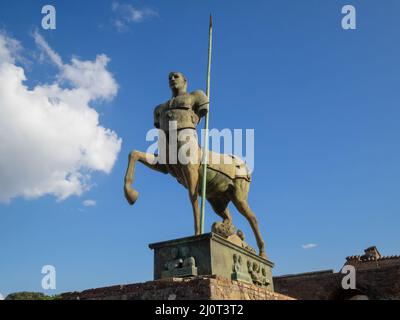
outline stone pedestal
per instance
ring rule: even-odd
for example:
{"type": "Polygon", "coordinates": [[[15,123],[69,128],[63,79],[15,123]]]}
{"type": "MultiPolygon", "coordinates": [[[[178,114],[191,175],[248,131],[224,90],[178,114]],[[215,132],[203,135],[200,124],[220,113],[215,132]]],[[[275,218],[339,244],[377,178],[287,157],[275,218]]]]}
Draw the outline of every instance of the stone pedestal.
{"type": "Polygon", "coordinates": [[[272,273],[273,263],[268,260],[262,258],[245,248],[231,242],[221,236],[214,233],[203,234],[203,235],[150,244],[149,247],[154,250],[154,280],[173,278],[181,278],[199,276],[216,276],[230,280],[234,280],[257,286],[271,292],[274,292],[272,277],[272,273]]]}

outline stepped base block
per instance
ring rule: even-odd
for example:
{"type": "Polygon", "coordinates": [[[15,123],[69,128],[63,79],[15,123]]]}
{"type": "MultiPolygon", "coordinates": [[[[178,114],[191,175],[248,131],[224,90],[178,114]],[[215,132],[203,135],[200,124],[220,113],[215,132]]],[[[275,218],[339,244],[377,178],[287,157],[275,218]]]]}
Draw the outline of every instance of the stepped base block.
{"type": "Polygon", "coordinates": [[[250,284],[256,285],[273,292],[272,269],[274,264],[268,260],[260,257],[253,252],[215,233],[206,234],[157,243],[151,244],[148,246],[154,250],[154,280],[170,278],[217,275],[230,280],[236,280],[250,284]]]}

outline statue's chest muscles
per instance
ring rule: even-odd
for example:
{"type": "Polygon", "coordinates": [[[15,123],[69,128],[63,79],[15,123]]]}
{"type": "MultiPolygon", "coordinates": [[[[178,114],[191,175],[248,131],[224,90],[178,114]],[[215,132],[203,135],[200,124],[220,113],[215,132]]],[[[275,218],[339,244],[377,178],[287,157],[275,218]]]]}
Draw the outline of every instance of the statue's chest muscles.
{"type": "Polygon", "coordinates": [[[174,98],[167,102],[160,115],[160,128],[164,130],[169,131],[170,126],[170,122],[175,121],[178,129],[189,128],[195,128],[199,121],[199,116],[194,112],[194,108],[195,101],[194,97],[189,94],[185,95],[174,98]]]}
{"type": "Polygon", "coordinates": [[[185,94],[187,95],[179,96],[170,100],[168,104],[169,105],[169,109],[192,109],[194,104],[194,98],[189,94],[185,94]]]}

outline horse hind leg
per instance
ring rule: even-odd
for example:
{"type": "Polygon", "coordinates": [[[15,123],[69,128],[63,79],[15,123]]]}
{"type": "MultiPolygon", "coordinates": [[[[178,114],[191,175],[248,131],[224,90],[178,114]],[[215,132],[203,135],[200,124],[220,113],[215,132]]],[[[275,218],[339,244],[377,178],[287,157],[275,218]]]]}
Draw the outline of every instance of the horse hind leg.
{"type": "Polygon", "coordinates": [[[214,198],[211,198],[207,199],[211,206],[214,212],[223,219],[223,223],[226,224],[232,224],[232,217],[229,210],[228,205],[230,201],[229,199],[214,198]]]}
{"type": "Polygon", "coordinates": [[[265,249],[265,245],[260,232],[257,219],[255,215],[249,206],[247,202],[247,200],[241,200],[237,202],[236,201],[235,205],[239,212],[244,216],[245,216],[249,223],[252,229],[256,239],[257,245],[259,249],[259,255],[264,258],[266,259],[267,258],[265,249]]]}
{"type": "Polygon", "coordinates": [[[222,199],[218,198],[209,199],[208,200],[212,207],[214,212],[224,220],[221,222],[216,222],[213,224],[211,229],[213,233],[219,234],[225,238],[227,238],[235,234],[236,230],[232,222],[232,217],[229,210],[228,205],[230,201],[223,198],[222,199]]]}
{"type": "Polygon", "coordinates": [[[256,239],[257,245],[259,249],[259,255],[264,258],[267,259],[264,242],[259,228],[257,219],[254,213],[251,209],[248,203],[249,182],[243,179],[239,179],[241,180],[235,181],[235,189],[232,196],[232,201],[237,209],[248,221],[252,229],[256,239]]]}
{"type": "Polygon", "coordinates": [[[183,175],[188,192],[190,201],[191,202],[194,218],[194,227],[196,236],[202,234],[201,225],[201,221],[199,204],[198,197],[199,180],[198,165],[189,164],[187,165],[183,165],[180,167],[183,175]]]}

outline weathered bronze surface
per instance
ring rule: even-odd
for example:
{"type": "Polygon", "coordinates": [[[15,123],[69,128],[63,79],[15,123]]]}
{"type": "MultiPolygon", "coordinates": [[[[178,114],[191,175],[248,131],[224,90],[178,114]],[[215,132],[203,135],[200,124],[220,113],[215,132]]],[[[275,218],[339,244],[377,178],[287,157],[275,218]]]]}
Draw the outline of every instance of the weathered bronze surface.
{"type": "Polygon", "coordinates": [[[265,259],[260,257],[246,249],[214,233],[203,234],[203,235],[150,244],[149,247],[154,250],[154,280],[169,278],[180,277],[186,277],[206,275],[213,275],[220,276],[225,278],[254,284],[267,289],[273,291],[272,271],[273,263],[265,259]]]}
{"type": "MultiPolygon", "coordinates": [[[[195,235],[201,235],[201,225],[198,198],[201,193],[202,170],[201,159],[202,153],[198,144],[196,128],[201,118],[208,113],[208,98],[200,89],[190,93],[187,92],[187,80],[181,72],[171,72],[169,76],[169,85],[172,92],[172,98],[166,102],[157,106],[154,111],[154,126],[164,132],[167,140],[161,147],[165,149],[166,158],[164,163],[159,161],[158,155],[149,154],[135,150],[130,153],[128,166],[125,178],[124,190],[126,198],[130,204],[134,204],[138,197],[138,193],[132,186],[136,161],[139,161],[151,169],[174,176],[188,191],[194,216],[195,235]],[[169,161],[169,137],[172,136],[171,122],[176,124],[175,128],[178,133],[184,130],[189,133],[185,141],[175,140],[178,152],[181,147],[191,146],[190,150],[197,151],[191,161],[185,164],[179,161],[175,162],[169,161]]],[[[232,224],[232,218],[227,205],[232,202],[240,213],[248,220],[256,238],[260,256],[266,259],[265,245],[255,216],[248,203],[248,196],[251,179],[250,173],[244,162],[235,156],[227,155],[220,155],[209,151],[206,182],[206,197],[215,212],[224,220],[217,230],[231,230],[231,234],[225,234],[226,239],[236,231],[232,224]],[[229,158],[233,161],[223,161],[215,164],[214,157],[222,159],[229,158]]]]}

